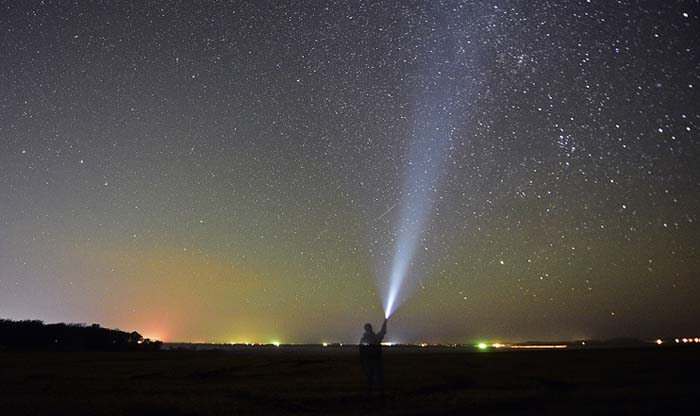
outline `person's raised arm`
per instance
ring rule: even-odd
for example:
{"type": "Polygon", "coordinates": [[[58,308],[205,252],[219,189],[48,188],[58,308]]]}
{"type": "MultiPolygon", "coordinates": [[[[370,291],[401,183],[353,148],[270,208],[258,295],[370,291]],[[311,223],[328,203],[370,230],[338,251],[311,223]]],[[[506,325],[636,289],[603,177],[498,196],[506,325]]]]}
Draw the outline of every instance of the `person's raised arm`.
{"type": "Polygon", "coordinates": [[[386,333],[387,329],[387,325],[388,319],[385,319],[382,325],[381,330],[377,333],[377,337],[379,340],[380,343],[383,339],[386,333]]]}

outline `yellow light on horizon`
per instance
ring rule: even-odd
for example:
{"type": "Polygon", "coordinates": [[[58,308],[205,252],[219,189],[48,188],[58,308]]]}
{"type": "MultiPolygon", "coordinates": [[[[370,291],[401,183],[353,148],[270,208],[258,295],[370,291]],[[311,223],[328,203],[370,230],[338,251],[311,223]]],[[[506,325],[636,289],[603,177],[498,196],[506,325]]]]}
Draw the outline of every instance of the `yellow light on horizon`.
{"type": "Polygon", "coordinates": [[[328,343],[327,342],[323,342],[322,345],[323,347],[327,347],[328,345],[328,343]]]}
{"type": "Polygon", "coordinates": [[[656,342],[656,344],[660,345],[664,342],[660,339],[657,339],[656,342]]]}

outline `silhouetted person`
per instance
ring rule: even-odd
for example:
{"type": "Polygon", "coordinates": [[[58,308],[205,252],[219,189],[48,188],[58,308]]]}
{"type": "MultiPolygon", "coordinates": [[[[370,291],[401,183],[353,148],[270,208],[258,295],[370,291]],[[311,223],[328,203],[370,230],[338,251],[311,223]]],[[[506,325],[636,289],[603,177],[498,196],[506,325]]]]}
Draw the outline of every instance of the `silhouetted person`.
{"type": "Polygon", "coordinates": [[[374,333],[371,323],[364,324],[365,331],[360,341],[359,349],[362,365],[368,380],[368,386],[371,392],[375,387],[383,392],[383,374],[382,351],[381,343],[386,333],[386,327],[388,319],[385,319],[379,333],[374,333]]]}

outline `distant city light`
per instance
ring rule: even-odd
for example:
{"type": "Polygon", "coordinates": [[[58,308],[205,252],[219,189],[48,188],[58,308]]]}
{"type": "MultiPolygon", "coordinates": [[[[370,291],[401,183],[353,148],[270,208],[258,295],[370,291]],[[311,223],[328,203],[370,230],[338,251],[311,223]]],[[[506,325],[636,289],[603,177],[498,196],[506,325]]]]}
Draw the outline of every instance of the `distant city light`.
{"type": "Polygon", "coordinates": [[[273,341],[272,344],[273,345],[276,347],[279,347],[280,346],[280,342],[278,341],[273,341]]]}
{"type": "Polygon", "coordinates": [[[429,345],[426,343],[420,343],[419,346],[422,347],[426,347],[429,345]]]}
{"type": "Polygon", "coordinates": [[[510,348],[517,349],[562,349],[567,348],[567,345],[563,344],[545,344],[543,345],[514,345],[510,346],[510,348]]]}
{"type": "Polygon", "coordinates": [[[323,347],[327,347],[328,345],[328,343],[327,342],[323,342],[322,345],[323,347]]]}
{"type": "Polygon", "coordinates": [[[389,342],[382,342],[381,345],[383,346],[387,346],[391,347],[391,346],[395,345],[395,343],[389,342]]]}
{"type": "Polygon", "coordinates": [[[495,343],[491,345],[493,346],[491,347],[498,348],[496,349],[505,347],[505,344],[499,343],[495,343]]]}
{"type": "Polygon", "coordinates": [[[660,339],[657,339],[656,342],[656,344],[660,345],[664,342],[660,339]]]}

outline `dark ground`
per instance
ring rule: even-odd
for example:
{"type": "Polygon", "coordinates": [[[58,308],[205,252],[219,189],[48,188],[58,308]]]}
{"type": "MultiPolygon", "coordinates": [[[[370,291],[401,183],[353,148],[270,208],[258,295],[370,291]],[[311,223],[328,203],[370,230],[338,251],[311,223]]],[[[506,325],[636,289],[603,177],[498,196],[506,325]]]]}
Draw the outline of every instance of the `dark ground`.
{"type": "Polygon", "coordinates": [[[695,415],[700,407],[700,348],[657,348],[594,350],[491,352],[468,353],[451,350],[385,348],[386,400],[367,395],[355,347],[259,348],[253,351],[223,352],[197,352],[177,351],[114,353],[0,352],[0,414],[145,414],[152,415],[237,414],[632,414],[666,414],[681,410],[695,415]]]}

